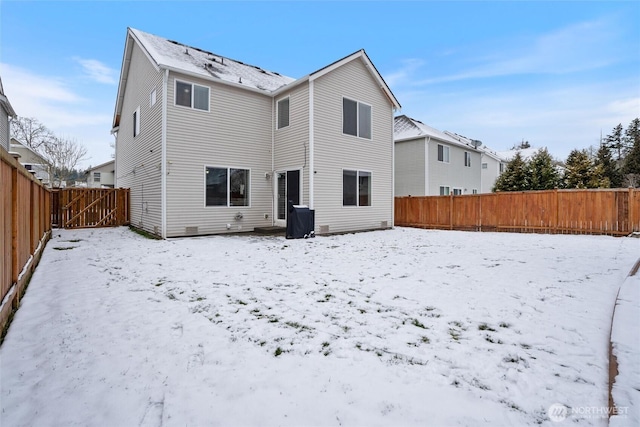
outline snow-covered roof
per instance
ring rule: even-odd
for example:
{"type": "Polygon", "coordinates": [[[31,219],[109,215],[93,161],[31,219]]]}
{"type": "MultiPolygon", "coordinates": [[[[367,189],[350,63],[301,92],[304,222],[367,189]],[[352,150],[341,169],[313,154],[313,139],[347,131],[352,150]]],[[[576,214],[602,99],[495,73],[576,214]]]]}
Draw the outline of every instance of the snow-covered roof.
{"type": "Polygon", "coordinates": [[[516,154],[519,152],[524,160],[528,160],[532,158],[539,150],[539,148],[519,148],[521,149],[516,149],[504,151],[497,152],[498,156],[500,156],[504,161],[508,162],[515,158],[516,154]]]}
{"type": "Polygon", "coordinates": [[[295,80],[296,79],[252,65],[235,60],[198,48],[190,46],[131,28],[129,30],[159,67],[172,69],[209,79],[213,78],[226,82],[240,84],[247,87],[269,92],[273,91],[295,80]]]}
{"type": "Polygon", "coordinates": [[[428,137],[457,146],[462,146],[469,149],[478,150],[472,143],[467,143],[462,140],[454,138],[448,134],[426,125],[418,120],[409,117],[405,115],[396,116],[394,120],[394,141],[399,141],[422,137],[428,137]]]}
{"type": "Polygon", "coordinates": [[[0,79],[0,105],[4,108],[7,113],[8,117],[16,117],[16,113],[10,103],[4,92],[4,91],[1,78],[0,79]]]}
{"type": "Polygon", "coordinates": [[[111,160],[90,168],[86,170],[86,173],[93,171],[106,166],[111,165],[109,164],[115,165],[115,160],[111,160]]]}

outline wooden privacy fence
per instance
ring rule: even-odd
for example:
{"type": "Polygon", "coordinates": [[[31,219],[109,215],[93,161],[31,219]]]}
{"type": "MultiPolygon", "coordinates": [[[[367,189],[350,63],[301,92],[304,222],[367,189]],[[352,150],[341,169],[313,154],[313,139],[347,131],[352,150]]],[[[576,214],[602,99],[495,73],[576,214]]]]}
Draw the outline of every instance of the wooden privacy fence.
{"type": "Polygon", "coordinates": [[[24,289],[39,260],[45,245],[51,234],[50,211],[50,191],[12,156],[0,146],[0,198],[1,202],[0,215],[1,262],[0,279],[0,330],[4,328],[13,310],[17,308],[24,289]]]}
{"type": "Polygon", "coordinates": [[[395,225],[424,228],[487,231],[498,231],[585,234],[627,235],[633,232],[640,232],[640,189],[622,189],[556,190],[545,191],[505,192],[485,194],[453,196],[399,197],[395,199],[395,225]]]}
{"type": "Polygon", "coordinates": [[[51,217],[53,225],[62,228],[79,228],[102,227],[128,225],[130,220],[129,199],[129,189],[118,188],[114,189],[70,188],[53,190],[51,217]]]}

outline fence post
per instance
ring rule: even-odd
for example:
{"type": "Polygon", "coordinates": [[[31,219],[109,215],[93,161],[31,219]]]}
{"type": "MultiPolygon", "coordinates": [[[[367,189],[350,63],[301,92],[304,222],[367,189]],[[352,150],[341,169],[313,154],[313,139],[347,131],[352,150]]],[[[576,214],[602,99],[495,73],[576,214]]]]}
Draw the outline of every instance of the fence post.
{"type": "Polygon", "coordinates": [[[633,216],[634,208],[634,190],[631,186],[628,189],[628,223],[629,231],[628,229],[629,234],[633,233],[634,229],[634,220],[633,216]]]}
{"type": "MultiPolygon", "coordinates": [[[[12,168],[12,207],[11,211],[12,219],[12,229],[11,233],[12,245],[11,274],[11,278],[12,284],[17,284],[19,272],[19,245],[18,234],[19,230],[18,211],[18,167],[14,166],[12,168]]],[[[16,307],[20,296],[19,297],[19,292],[17,296],[14,300],[14,307],[16,307]]]]}
{"type": "Polygon", "coordinates": [[[453,200],[453,193],[450,193],[450,212],[449,217],[450,229],[453,230],[453,216],[454,218],[453,211],[453,205],[454,207],[453,200]]]}
{"type": "Polygon", "coordinates": [[[558,234],[559,220],[559,209],[560,211],[559,202],[559,193],[558,188],[554,188],[555,198],[555,215],[554,234],[558,234]]]}

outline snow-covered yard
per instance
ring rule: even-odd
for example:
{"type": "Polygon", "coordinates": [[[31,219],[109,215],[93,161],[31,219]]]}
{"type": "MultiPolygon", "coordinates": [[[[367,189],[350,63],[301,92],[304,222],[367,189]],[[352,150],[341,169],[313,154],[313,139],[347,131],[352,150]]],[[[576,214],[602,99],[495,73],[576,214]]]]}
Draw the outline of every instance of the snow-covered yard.
{"type": "MultiPolygon", "coordinates": [[[[640,239],[584,236],[449,232],[398,228],[393,230],[299,240],[245,235],[153,241],[122,228],[75,231],[55,230],[0,351],[1,426],[84,425],[107,426],[334,426],[563,425],[552,421],[547,411],[554,403],[573,408],[604,408],[608,398],[608,346],[612,311],[618,288],[640,254],[640,239]]],[[[564,425],[607,425],[606,415],[582,413],[571,414],[564,425]]],[[[629,333],[637,333],[638,324],[629,319],[629,333]]]]}

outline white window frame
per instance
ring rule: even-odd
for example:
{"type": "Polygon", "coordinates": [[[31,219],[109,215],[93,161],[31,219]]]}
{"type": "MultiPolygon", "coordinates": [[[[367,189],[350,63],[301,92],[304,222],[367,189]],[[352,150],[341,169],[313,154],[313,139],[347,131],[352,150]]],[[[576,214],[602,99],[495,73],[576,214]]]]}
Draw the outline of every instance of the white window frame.
{"type": "Polygon", "coordinates": [[[203,204],[205,208],[236,208],[234,209],[243,208],[251,208],[252,198],[251,191],[253,187],[251,183],[252,177],[252,172],[251,168],[228,166],[204,165],[204,172],[203,176],[204,182],[204,191],[203,193],[204,197],[203,204]],[[207,205],[207,168],[226,169],[227,173],[227,183],[226,194],[227,198],[226,205],[207,205]],[[244,170],[249,172],[248,204],[246,205],[231,205],[230,202],[231,196],[230,192],[231,182],[230,178],[231,172],[230,174],[231,169],[244,170]]]}
{"type": "Polygon", "coordinates": [[[342,134],[347,136],[354,137],[367,140],[373,140],[373,106],[369,104],[347,97],[343,96],[342,99],[342,134]],[[349,134],[344,132],[344,101],[345,99],[356,103],[356,135],[349,134]],[[361,136],[360,124],[360,105],[364,105],[369,107],[370,111],[369,123],[370,127],[369,131],[370,135],[369,137],[365,137],[361,136]]]}
{"type": "Polygon", "coordinates": [[[478,194],[478,189],[474,189],[476,188],[472,189],[472,194],[478,194]]]}
{"type": "Polygon", "coordinates": [[[451,190],[450,186],[440,186],[439,189],[439,194],[442,196],[448,196],[451,194],[451,190]]]}
{"type": "Polygon", "coordinates": [[[140,117],[140,106],[138,106],[133,115],[133,134],[134,138],[138,136],[141,132],[140,125],[141,122],[140,117]]]}
{"type": "Polygon", "coordinates": [[[290,126],[291,112],[291,101],[290,96],[286,96],[276,101],[276,128],[277,130],[286,128],[290,126]],[[287,124],[284,126],[280,127],[280,102],[287,100],[288,100],[288,111],[287,124]]]}
{"type": "Polygon", "coordinates": [[[465,167],[471,167],[471,153],[467,151],[465,151],[464,154],[464,161],[465,167]]]}
{"type": "Polygon", "coordinates": [[[452,187],[452,193],[454,196],[457,195],[462,195],[464,194],[463,189],[458,187],[454,187],[453,189],[452,187]]]}
{"type": "Polygon", "coordinates": [[[179,79],[174,79],[174,106],[181,108],[189,109],[197,111],[208,112],[210,111],[210,87],[202,85],[188,81],[179,79]],[[177,87],[178,83],[187,85],[191,85],[191,99],[190,106],[188,106],[177,104],[177,87]],[[195,108],[195,86],[207,89],[207,108],[206,110],[199,108],[195,108]]]}
{"type": "Polygon", "coordinates": [[[150,107],[152,107],[156,104],[157,100],[157,92],[155,88],[151,91],[150,96],[150,107]]]}
{"type": "Polygon", "coordinates": [[[488,163],[485,162],[484,164],[483,162],[481,168],[484,169],[488,169],[488,163]]]}
{"type": "Polygon", "coordinates": [[[438,144],[438,149],[437,147],[438,152],[437,154],[438,162],[443,163],[450,163],[450,147],[446,145],[442,144],[438,144]],[[441,161],[439,158],[439,147],[443,147],[443,158],[441,161]]]}
{"type": "Polygon", "coordinates": [[[96,182],[100,182],[101,180],[101,173],[99,172],[94,172],[93,175],[93,181],[96,182]]]}
{"type": "Polygon", "coordinates": [[[342,168],[342,174],[343,186],[341,194],[342,194],[342,207],[347,208],[351,208],[362,207],[364,208],[373,206],[373,195],[372,197],[373,189],[373,172],[369,170],[363,170],[355,168],[342,168]],[[356,205],[344,205],[344,171],[356,172],[356,205]],[[359,181],[361,173],[365,173],[369,174],[370,183],[369,204],[367,205],[360,205],[360,194],[359,181]]]}

